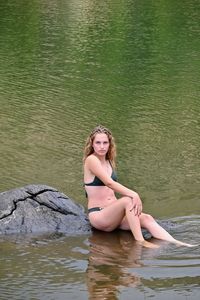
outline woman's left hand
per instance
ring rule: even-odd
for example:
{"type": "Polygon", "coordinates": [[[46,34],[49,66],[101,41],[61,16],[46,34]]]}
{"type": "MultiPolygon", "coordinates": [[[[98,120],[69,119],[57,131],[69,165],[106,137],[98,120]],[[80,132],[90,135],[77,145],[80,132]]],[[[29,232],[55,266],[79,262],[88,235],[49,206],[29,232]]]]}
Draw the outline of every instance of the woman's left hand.
{"type": "Polygon", "coordinates": [[[135,215],[139,216],[142,212],[142,202],[139,196],[135,191],[132,196],[131,194],[132,202],[133,206],[132,207],[130,210],[130,211],[134,210],[135,215]]]}

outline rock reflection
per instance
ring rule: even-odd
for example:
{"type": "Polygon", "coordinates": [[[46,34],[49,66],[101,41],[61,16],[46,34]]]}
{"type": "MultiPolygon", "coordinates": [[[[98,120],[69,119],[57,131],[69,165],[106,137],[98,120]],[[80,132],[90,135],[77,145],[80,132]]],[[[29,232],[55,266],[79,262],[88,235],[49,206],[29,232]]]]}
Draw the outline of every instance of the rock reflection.
{"type": "Polygon", "coordinates": [[[140,285],[140,278],[135,274],[129,272],[129,268],[139,267],[143,266],[141,262],[142,246],[138,244],[131,236],[130,232],[120,231],[108,233],[99,231],[94,231],[94,232],[89,239],[90,245],[90,249],[89,262],[87,270],[87,280],[89,299],[118,299],[118,295],[121,286],[130,287],[134,287],[140,285]]]}

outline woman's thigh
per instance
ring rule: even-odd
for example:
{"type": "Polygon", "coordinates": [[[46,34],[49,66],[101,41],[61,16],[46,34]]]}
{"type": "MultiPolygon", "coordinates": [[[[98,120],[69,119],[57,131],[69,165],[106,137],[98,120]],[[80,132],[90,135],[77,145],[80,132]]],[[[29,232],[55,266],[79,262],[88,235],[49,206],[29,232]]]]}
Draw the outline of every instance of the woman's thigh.
{"type": "Polygon", "coordinates": [[[119,200],[102,209],[101,211],[97,212],[91,212],[89,215],[89,219],[92,226],[100,230],[109,231],[111,231],[115,229],[120,226],[121,223],[125,216],[125,208],[127,203],[124,202],[128,201],[124,198],[123,198],[119,200]]]}

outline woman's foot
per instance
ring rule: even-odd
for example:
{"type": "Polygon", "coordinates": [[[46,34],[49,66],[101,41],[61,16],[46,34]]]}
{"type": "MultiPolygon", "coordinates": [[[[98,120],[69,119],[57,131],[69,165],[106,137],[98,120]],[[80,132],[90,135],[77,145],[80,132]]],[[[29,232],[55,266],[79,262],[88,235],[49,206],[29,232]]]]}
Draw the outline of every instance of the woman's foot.
{"type": "Polygon", "coordinates": [[[183,242],[176,240],[173,242],[178,246],[192,247],[196,247],[199,245],[197,244],[193,245],[195,244],[191,244],[183,242]]]}
{"type": "Polygon", "coordinates": [[[146,248],[156,249],[160,247],[159,246],[145,240],[143,241],[137,241],[137,243],[138,243],[142,246],[146,248]]]}

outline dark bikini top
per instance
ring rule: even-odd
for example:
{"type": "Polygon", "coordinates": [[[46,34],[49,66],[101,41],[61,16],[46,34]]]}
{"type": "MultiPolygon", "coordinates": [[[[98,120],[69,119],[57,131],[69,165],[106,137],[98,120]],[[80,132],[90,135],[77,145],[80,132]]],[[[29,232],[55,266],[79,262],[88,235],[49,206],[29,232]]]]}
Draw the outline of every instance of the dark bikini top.
{"type": "MultiPolygon", "coordinates": [[[[95,176],[93,181],[89,183],[84,183],[85,186],[105,186],[105,185],[99,178],[95,176]]],[[[115,181],[117,181],[117,176],[115,172],[113,171],[112,170],[111,178],[115,181]]]]}

